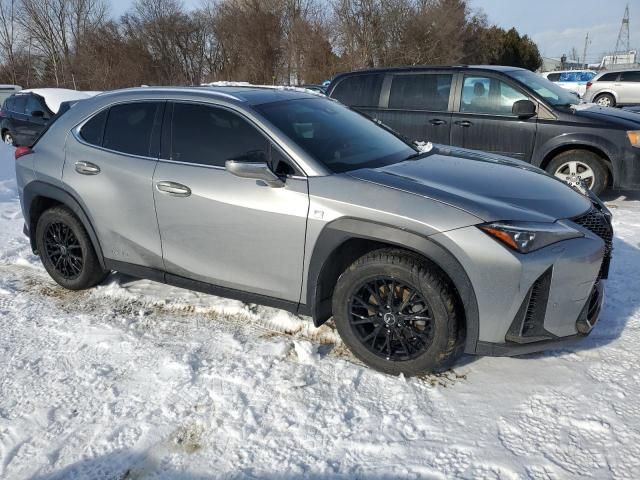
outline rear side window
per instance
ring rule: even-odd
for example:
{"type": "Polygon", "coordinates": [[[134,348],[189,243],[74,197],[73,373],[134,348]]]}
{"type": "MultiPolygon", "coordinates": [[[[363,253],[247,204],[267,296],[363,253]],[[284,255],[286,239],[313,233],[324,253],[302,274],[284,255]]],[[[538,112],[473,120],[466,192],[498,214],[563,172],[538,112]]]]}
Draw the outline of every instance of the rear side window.
{"type": "Polygon", "coordinates": [[[556,82],[560,80],[560,73],[551,73],[547,75],[547,78],[549,81],[556,82]]]}
{"type": "Polygon", "coordinates": [[[449,95],[451,87],[452,75],[446,74],[407,74],[403,75],[395,75],[392,81],[388,107],[390,108],[438,111],[444,111],[448,110],[449,95]]]}
{"type": "Polygon", "coordinates": [[[175,103],[171,131],[171,149],[170,160],[222,167],[228,159],[251,159],[253,154],[261,152],[267,157],[269,153],[269,142],[256,128],[245,119],[234,113],[224,109],[201,104],[175,103]]]}
{"type": "Polygon", "coordinates": [[[5,110],[11,111],[13,109],[14,97],[10,97],[6,99],[4,103],[3,108],[5,110]]]}
{"type": "Polygon", "coordinates": [[[153,131],[160,104],[151,102],[141,102],[118,105],[111,107],[108,114],[102,146],[111,150],[133,155],[146,156],[150,155],[151,136],[153,131]]]}
{"type": "Polygon", "coordinates": [[[14,101],[12,111],[16,113],[23,114],[24,114],[26,105],[27,99],[25,95],[21,95],[14,97],[14,101]]]}
{"type": "Polygon", "coordinates": [[[640,82],[640,71],[626,71],[621,73],[621,81],[626,82],[640,82]]]}
{"type": "Polygon", "coordinates": [[[104,129],[108,113],[108,110],[103,110],[88,121],[83,125],[80,131],[80,137],[88,143],[97,146],[101,146],[103,137],[104,129]]]}
{"type": "Polygon", "coordinates": [[[40,111],[45,113],[46,111],[40,100],[34,95],[29,95],[27,99],[25,110],[25,115],[32,115],[36,111],[40,111]]]}
{"type": "Polygon", "coordinates": [[[618,77],[619,73],[617,72],[612,72],[604,74],[596,81],[603,81],[601,82],[610,81],[616,81],[618,77]]]}
{"type": "Polygon", "coordinates": [[[378,107],[380,95],[384,75],[380,74],[361,74],[347,77],[341,80],[332,92],[331,97],[336,99],[345,105],[359,107],[378,107]]]}

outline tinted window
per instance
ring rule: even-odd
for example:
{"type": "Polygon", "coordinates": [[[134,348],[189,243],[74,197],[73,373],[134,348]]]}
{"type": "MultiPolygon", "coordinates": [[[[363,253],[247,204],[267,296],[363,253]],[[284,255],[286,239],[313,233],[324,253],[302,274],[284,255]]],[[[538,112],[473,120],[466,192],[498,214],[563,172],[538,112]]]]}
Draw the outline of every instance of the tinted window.
{"type": "Polygon", "coordinates": [[[171,160],[224,167],[226,160],[235,159],[250,158],[252,153],[263,152],[268,159],[269,144],[266,138],[250,123],[235,113],[219,108],[204,105],[183,103],[176,103],[174,107],[171,137],[171,160]]]}
{"type": "Polygon", "coordinates": [[[550,81],[556,82],[560,80],[560,73],[552,73],[547,75],[547,79],[550,81]]]}
{"type": "Polygon", "coordinates": [[[26,111],[25,110],[27,99],[28,98],[24,95],[21,95],[14,97],[14,102],[12,110],[13,112],[22,114],[26,111]]]}
{"type": "Polygon", "coordinates": [[[616,81],[618,77],[619,73],[617,72],[611,72],[605,74],[600,77],[597,81],[616,81]]]}
{"type": "Polygon", "coordinates": [[[105,148],[125,153],[143,156],[148,156],[150,151],[150,141],[159,104],[150,102],[140,102],[114,106],[109,110],[104,135],[103,144],[105,148]]]}
{"type": "Polygon", "coordinates": [[[7,110],[11,110],[13,109],[14,97],[10,97],[6,99],[3,106],[3,109],[7,110]]]}
{"type": "Polygon", "coordinates": [[[392,81],[389,100],[389,108],[408,109],[418,109],[436,111],[447,111],[448,105],[452,76],[447,74],[407,74],[405,75],[395,75],[392,81]]]}
{"type": "Polygon", "coordinates": [[[621,81],[626,82],[640,82],[640,71],[625,71],[627,72],[622,72],[621,77],[621,81]]]}
{"type": "Polygon", "coordinates": [[[519,100],[527,99],[527,97],[516,90],[509,85],[495,78],[465,76],[463,87],[460,110],[462,112],[504,115],[512,115],[512,105],[519,100]]]}
{"type": "Polygon", "coordinates": [[[36,96],[32,95],[28,95],[25,110],[25,115],[32,115],[34,111],[42,111],[43,113],[46,111],[40,101],[36,96]]]}
{"type": "Polygon", "coordinates": [[[383,74],[364,74],[350,76],[340,81],[331,94],[331,97],[336,99],[348,106],[371,107],[377,107],[379,104],[379,99],[383,78],[383,74]]]}
{"type": "Polygon", "coordinates": [[[397,137],[365,117],[345,107],[330,101],[321,99],[301,99],[263,104],[256,107],[266,118],[276,126],[309,155],[335,173],[369,167],[376,167],[396,163],[417,152],[397,137]]]}
{"type": "Polygon", "coordinates": [[[108,110],[103,110],[88,121],[83,125],[80,131],[80,136],[87,142],[93,145],[101,146],[105,124],[107,118],[108,110]]]}

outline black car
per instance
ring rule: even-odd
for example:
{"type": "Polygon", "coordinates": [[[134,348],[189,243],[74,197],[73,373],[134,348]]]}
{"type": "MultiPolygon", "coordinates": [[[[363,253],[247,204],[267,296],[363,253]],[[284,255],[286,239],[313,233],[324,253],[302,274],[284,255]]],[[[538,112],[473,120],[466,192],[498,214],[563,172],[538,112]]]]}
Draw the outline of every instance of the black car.
{"type": "Polygon", "coordinates": [[[601,193],[606,187],[640,189],[640,118],[636,113],[581,103],[574,95],[531,71],[512,67],[494,66],[455,66],[451,67],[411,67],[367,70],[338,75],[327,88],[328,95],[385,124],[414,141],[427,141],[502,154],[532,163],[572,184],[585,183],[594,193],[601,193]]]}
{"type": "Polygon", "coordinates": [[[0,129],[2,141],[7,144],[18,146],[23,145],[31,145],[45,127],[54,114],[47,106],[43,97],[32,92],[20,92],[11,96],[5,100],[0,111],[0,129]]]}

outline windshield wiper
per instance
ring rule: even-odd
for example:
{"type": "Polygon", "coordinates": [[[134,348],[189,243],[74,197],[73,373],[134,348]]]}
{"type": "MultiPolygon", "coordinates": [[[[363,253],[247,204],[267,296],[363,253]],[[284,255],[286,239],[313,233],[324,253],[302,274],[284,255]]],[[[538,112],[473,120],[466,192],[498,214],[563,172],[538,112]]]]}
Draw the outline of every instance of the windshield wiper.
{"type": "Polygon", "coordinates": [[[405,162],[407,160],[414,160],[420,158],[429,154],[430,153],[432,152],[428,151],[425,151],[427,152],[417,152],[413,154],[412,154],[405,158],[405,162]]]}

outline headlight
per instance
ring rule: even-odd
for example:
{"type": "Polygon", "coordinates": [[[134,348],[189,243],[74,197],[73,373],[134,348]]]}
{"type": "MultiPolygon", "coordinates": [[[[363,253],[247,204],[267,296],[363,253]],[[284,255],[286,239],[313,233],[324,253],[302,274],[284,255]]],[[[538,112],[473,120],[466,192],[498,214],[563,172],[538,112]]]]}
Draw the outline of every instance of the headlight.
{"type": "Polygon", "coordinates": [[[632,146],[640,148],[640,130],[635,130],[637,131],[627,131],[627,135],[630,142],[632,146]]]}
{"type": "Polygon", "coordinates": [[[479,226],[484,232],[511,248],[521,253],[528,253],[561,241],[574,238],[580,238],[584,236],[582,233],[568,226],[558,223],[512,222],[497,222],[479,226]]]}

